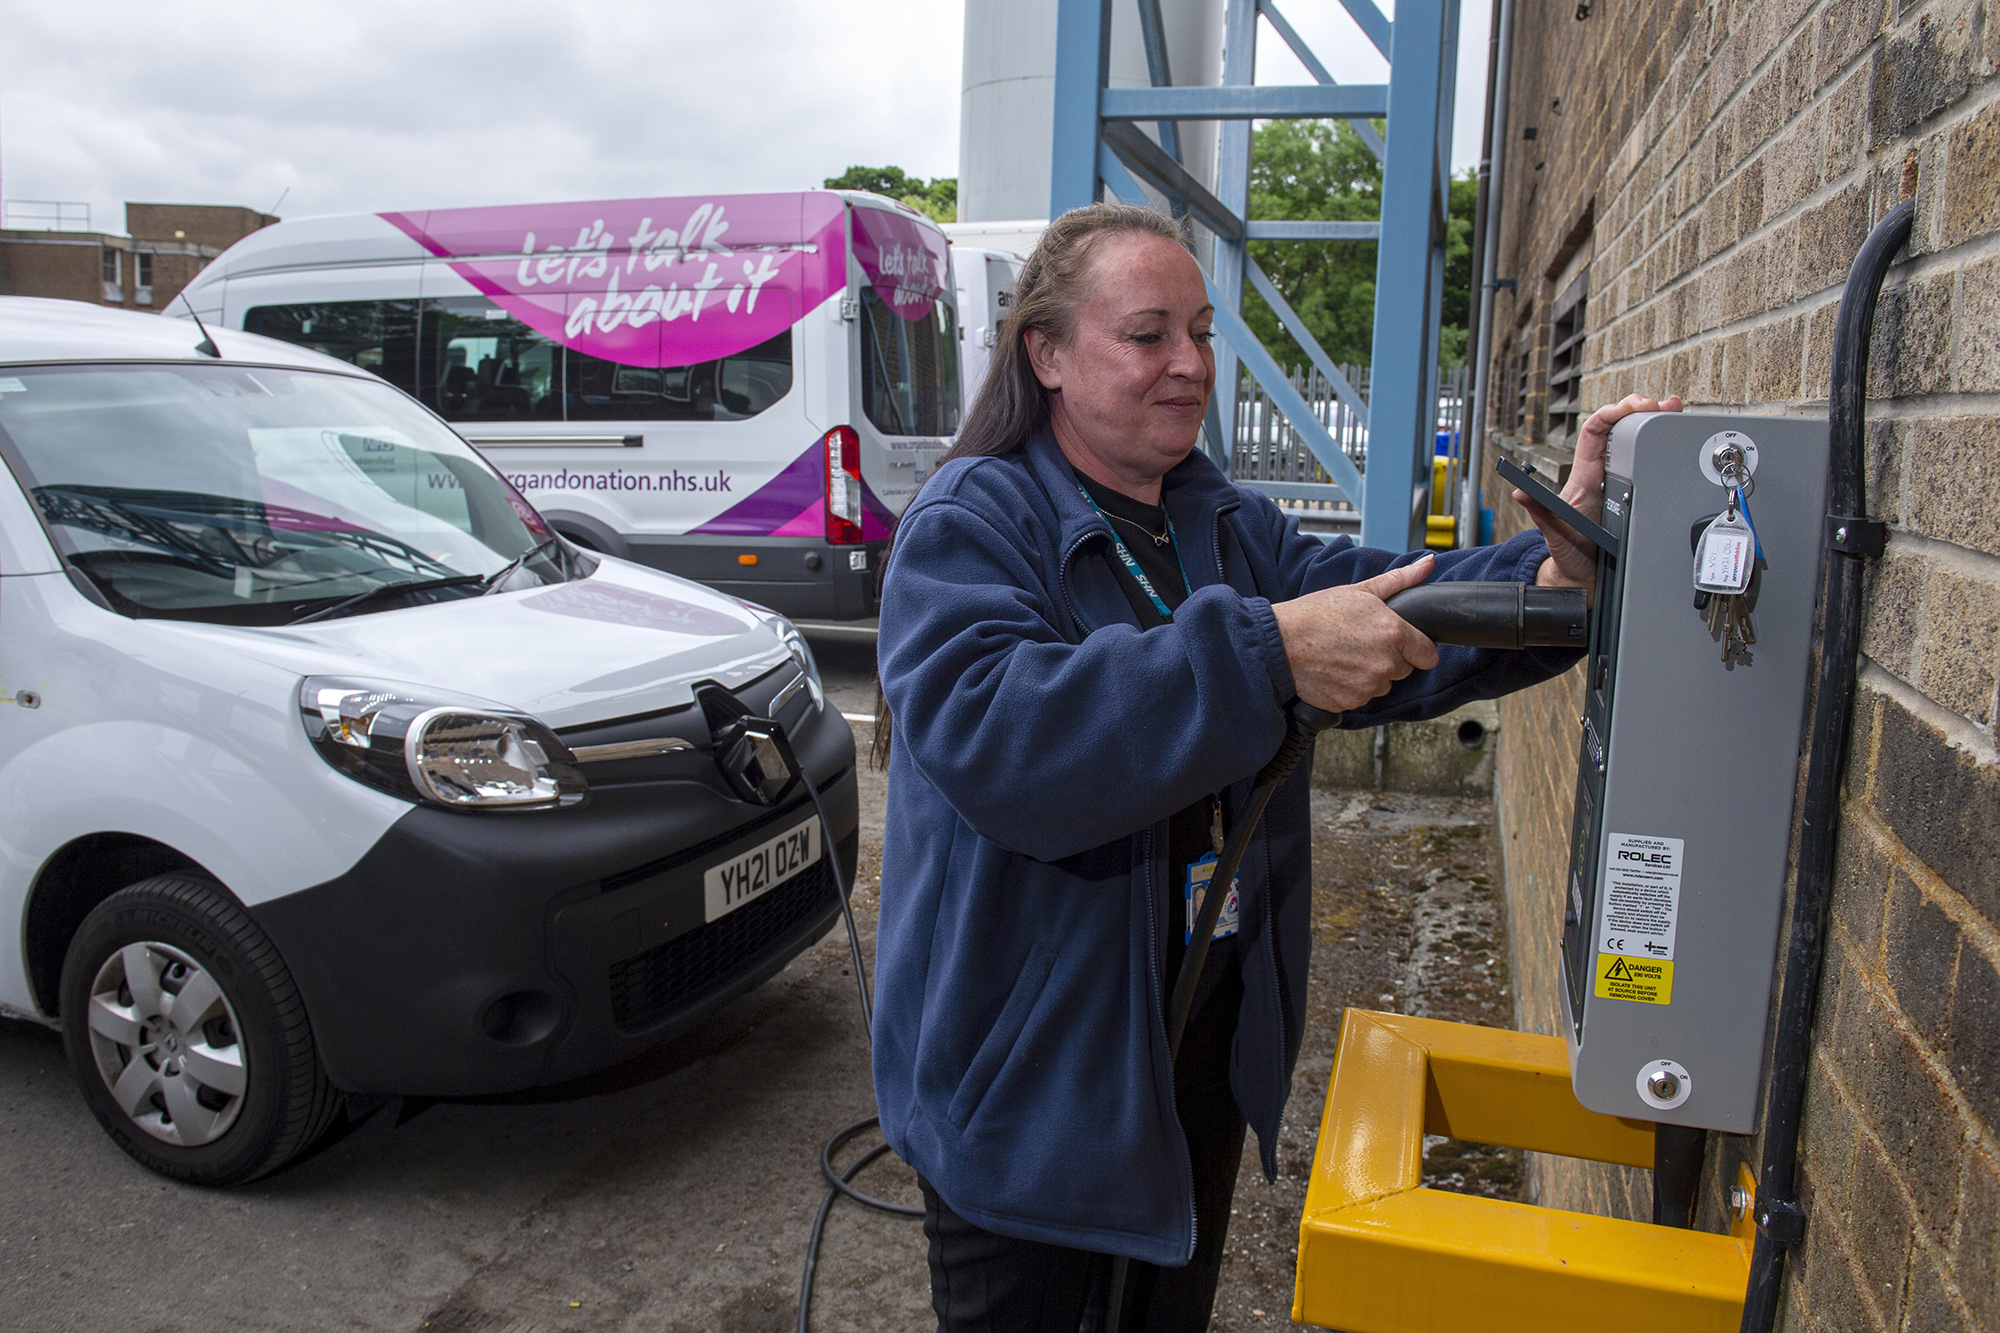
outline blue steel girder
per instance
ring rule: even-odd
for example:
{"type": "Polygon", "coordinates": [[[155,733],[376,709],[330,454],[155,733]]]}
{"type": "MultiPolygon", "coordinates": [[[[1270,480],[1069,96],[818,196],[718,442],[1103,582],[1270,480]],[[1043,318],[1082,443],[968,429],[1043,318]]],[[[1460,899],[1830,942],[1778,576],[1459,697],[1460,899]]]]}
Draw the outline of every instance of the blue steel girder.
{"type": "Polygon", "coordinates": [[[1244,223],[1244,236],[1250,240],[1377,240],[1382,224],[1372,220],[1341,221],[1253,221],[1244,223]]]}
{"type": "MultiPolygon", "coordinates": [[[[1318,84],[1331,86],[1337,82],[1316,55],[1291,26],[1272,0],[1257,0],[1257,12],[1271,25],[1318,84]]],[[[1367,120],[1350,121],[1350,127],[1380,162],[1384,156],[1387,147],[1382,137],[1367,120]]],[[[1149,0],[1156,5],[1158,0],[1149,0]]]]}
{"type": "MultiPolygon", "coordinates": [[[[1214,310],[1214,328],[1246,366],[1333,480],[1334,487],[1315,493],[1316,498],[1344,498],[1360,509],[1364,481],[1353,463],[1246,324],[1206,271],[1203,278],[1214,310]]],[[[1108,189],[1123,202],[1143,205],[1148,201],[1107,143],[1100,151],[1100,169],[1108,189]]],[[[1303,334],[1309,345],[1325,360],[1309,333],[1303,334]]],[[[1332,375],[1340,387],[1346,388],[1346,380],[1333,370],[1332,375]]],[[[1356,396],[1350,406],[1366,412],[1356,396]]],[[[1252,266],[1253,281],[1264,276],[1252,266]]]]}
{"type": "MultiPolygon", "coordinates": [[[[1104,186],[1128,201],[1144,203],[1133,170],[1215,233],[1213,274],[1205,273],[1223,342],[1217,349],[1218,384],[1206,427],[1219,462],[1227,469],[1239,358],[1360,512],[1364,544],[1407,550],[1422,544],[1436,414],[1437,348],[1449,188],[1450,141],[1458,0],[1400,0],[1393,25],[1370,0],[1340,0],[1364,34],[1391,62],[1389,84],[1338,86],[1269,0],[1226,0],[1222,86],[1170,86],[1156,0],[1137,0],[1154,88],[1108,88],[1110,0],[1058,0],[1051,215],[1095,201],[1104,186]],[[1366,471],[1360,474],[1248,329],[1240,314],[1249,240],[1378,240],[1378,255],[1366,471]],[[1251,119],[1349,119],[1385,164],[1380,222],[1246,222],[1251,119]],[[1254,86],[1255,37],[1260,12],[1301,59],[1317,84],[1275,87],[1254,86]],[[1217,185],[1212,193],[1178,160],[1177,121],[1221,120],[1217,185]],[[1129,125],[1153,120],[1162,134],[1158,145],[1129,125]],[[1386,143],[1366,122],[1386,118],[1386,143]]],[[[1331,363],[1265,274],[1252,277],[1323,374],[1331,363]]]]}
{"type": "MultiPolygon", "coordinates": [[[[1343,6],[1382,56],[1393,61],[1393,26],[1372,0],[1340,0],[1343,6]]],[[[1399,5],[1399,15],[1403,8],[1399,5]]]]}
{"type": "Polygon", "coordinates": [[[1105,88],[1100,95],[1101,116],[1107,120],[1163,120],[1364,119],[1386,116],[1390,99],[1389,85],[1312,85],[1272,86],[1199,86],[1152,88],[1105,88]]]}
{"type": "MultiPolygon", "coordinates": [[[[1149,82],[1155,86],[1172,86],[1171,58],[1167,49],[1160,0],[1137,0],[1143,42],[1148,68],[1149,82]]],[[[1163,120],[1156,123],[1160,147],[1177,162],[1182,158],[1177,121],[1163,120]]]]}
{"type": "Polygon", "coordinates": [[[1129,122],[1107,122],[1103,128],[1104,142],[1132,172],[1163,193],[1183,199],[1190,213],[1212,232],[1227,240],[1239,240],[1244,234],[1244,222],[1217,199],[1177,161],[1129,122]]]}
{"type": "Polygon", "coordinates": [[[1447,61],[1455,46],[1457,0],[1400,0],[1393,36],[1388,139],[1390,151],[1384,165],[1375,316],[1372,341],[1369,431],[1366,458],[1367,489],[1362,504],[1362,541],[1369,545],[1411,550],[1423,544],[1436,419],[1436,373],[1448,175],[1439,171],[1440,145],[1448,152],[1453,68],[1447,61]]]}
{"type": "MultiPolygon", "coordinates": [[[[1249,121],[1227,121],[1218,125],[1216,197],[1238,217],[1247,218],[1252,133],[1249,121]]],[[[1208,427],[1212,455],[1227,471],[1231,466],[1240,362],[1225,338],[1215,349],[1217,381],[1211,398],[1208,427]]],[[[1254,84],[1256,43],[1258,36],[1256,0],[1225,0],[1222,84],[1238,86],[1254,84]]],[[[1240,310],[1243,290],[1243,267],[1247,246],[1220,241],[1212,249],[1213,284],[1223,295],[1217,304],[1240,310]]]]}

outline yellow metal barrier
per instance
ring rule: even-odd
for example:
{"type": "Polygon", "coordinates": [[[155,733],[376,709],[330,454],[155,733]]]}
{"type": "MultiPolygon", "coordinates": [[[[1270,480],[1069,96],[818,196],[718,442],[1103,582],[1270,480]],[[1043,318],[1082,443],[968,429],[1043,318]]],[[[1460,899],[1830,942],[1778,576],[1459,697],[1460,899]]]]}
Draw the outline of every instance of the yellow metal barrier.
{"type": "Polygon", "coordinates": [[[1293,1320],[1356,1333],[1602,1329],[1730,1333],[1739,1326],[1748,1273],[1749,1240],[1427,1189],[1421,1185],[1424,1134],[1647,1168],[1653,1165],[1652,1125],[1589,1112],[1573,1098],[1564,1043],[1558,1038],[1350,1009],[1346,1013],[1301,1224],[1293,1320]]]}

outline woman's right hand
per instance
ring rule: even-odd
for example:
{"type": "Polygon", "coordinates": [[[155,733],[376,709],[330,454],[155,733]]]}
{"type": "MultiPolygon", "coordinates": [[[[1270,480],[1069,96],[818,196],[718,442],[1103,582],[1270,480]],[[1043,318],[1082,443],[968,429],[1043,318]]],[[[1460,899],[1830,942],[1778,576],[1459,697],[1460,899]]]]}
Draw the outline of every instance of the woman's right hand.
{"type": "Polygon", "coordinates": [[[1424,582],[1434,572],[1434,559],[1428,556],[1356,584],[1327,589],[1273,606],[1299,697],[1313,707],[1345,713],[1387,693],[1395,681],[1439,663],[1437,645],[1385,606],[1388,597],[1424,582]]]}

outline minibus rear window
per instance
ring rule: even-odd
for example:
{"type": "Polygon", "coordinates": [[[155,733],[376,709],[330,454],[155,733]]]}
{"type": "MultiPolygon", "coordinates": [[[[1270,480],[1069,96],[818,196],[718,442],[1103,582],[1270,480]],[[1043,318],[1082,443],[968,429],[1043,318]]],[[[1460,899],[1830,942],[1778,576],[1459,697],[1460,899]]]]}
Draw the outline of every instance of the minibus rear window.
{"type": "Polygon", "coordinates": [[[870,287],[862,288],[861,315],[862,396],[864,413],[879,431],[892,436],[949,436],[958,430],[960,411],[957,332],[950,307],[938,300],[920,319],[904,320],[870,287]]]}

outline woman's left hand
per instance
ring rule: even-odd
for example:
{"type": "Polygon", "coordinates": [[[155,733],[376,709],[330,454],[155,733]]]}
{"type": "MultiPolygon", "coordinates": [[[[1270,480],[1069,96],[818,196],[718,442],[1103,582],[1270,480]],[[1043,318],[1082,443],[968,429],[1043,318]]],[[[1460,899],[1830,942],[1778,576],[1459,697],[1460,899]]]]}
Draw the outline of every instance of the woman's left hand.
{"type": "MultiPolygon", "coordinates": [[[[1585,420],[1580,430],[1569,477],[1560,493],[1565,501],[1584,514],[1601,520],[1604,476],[1609,436],[1615,423],[1636,412],[1681,411],[1682,401],[1675,395],[1660,401],[1635,392],[1615,404],[1600,407],[1585,420]]],[[[1560,521],[1552,513],[1517,489],[1512,497],[1525,508],[1546,539],[1550,554],[1538,571],[1536,583],[1541,586],[1590,587],[1595,577],[1595,545],[1560,521]]]]}

